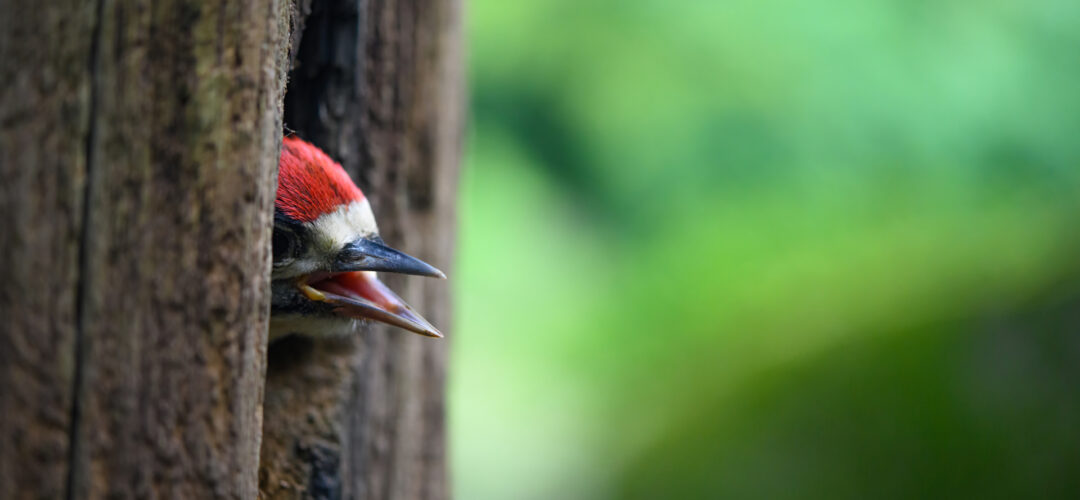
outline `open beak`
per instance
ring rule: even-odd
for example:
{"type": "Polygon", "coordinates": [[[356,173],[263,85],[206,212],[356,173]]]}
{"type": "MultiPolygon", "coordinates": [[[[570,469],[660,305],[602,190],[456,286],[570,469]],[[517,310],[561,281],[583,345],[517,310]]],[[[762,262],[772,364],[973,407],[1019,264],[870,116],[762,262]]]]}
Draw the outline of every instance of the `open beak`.
{"type": "Polygon", "coordinates": [[[418,259],[391,248],[374,238],[363,238],[347,245],[339,253],[332,272],[311,275],[297,283],[300,290],[311,300],[332,304],[336,313],[344,316],[374,320],[430,337],[444,337],[437,329],[415,311],[377,278],[376,271],[446,278],[442,272],[418,259]]]}

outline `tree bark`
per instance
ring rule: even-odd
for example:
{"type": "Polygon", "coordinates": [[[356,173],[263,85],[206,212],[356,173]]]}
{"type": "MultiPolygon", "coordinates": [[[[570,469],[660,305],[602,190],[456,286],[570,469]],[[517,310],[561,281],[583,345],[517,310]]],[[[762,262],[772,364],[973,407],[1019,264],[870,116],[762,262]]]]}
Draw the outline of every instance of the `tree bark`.
{"type": "MultiPolygon", "coordinates": [[[[316,0],[303,6],[308,14],[298,43],[285,106],[285,127],[319,146],[345,166],[371,201],[385,241],[448,272],[452,257],[456,179],[460,152],[463,94],[460,46],[461,7],[458,1],[414,0],[316,0]]],[[[377,325],[357,337],[339,342],[316,342],[288,338],[271,346],[266,387],[260,490],[265,498],[443,499],[448,496],[445,459],[444,400],[445,366],[448,340],[429,339],[377,325]]],[[[446,333],[450,328],[448,284],[438,280],[384,275],[390,286],[446,333]]]]}
{"type": "Polygon", "coordinates": [[[5,0],[0,6],[0,216],[0,319],[0,441],[0,498],[255,497],[268,304],[270,218],[279,145],[289,9],[287,2],[183,0],[152,2],[147,0],[45,1],[5,0]]]}
{"type": "MultiPolygon", "coordinates": [[[[377,212],[385,240],[445,269],[450,264],[462,109],[459,3],[428,0],[315,1],[304,32],[289,27],[305,23],[288,0],[238,2],[118,0],[4,0],[0,10],[0,219],[0,388],[0,498],[254,497],[260,488],[267,498],[446,498],[443,384],[447,343],[380,328],[339,343],[294,340],[273,348],[263,404],[271,205],[280,138],[285,67],[295,59],[288,125],[341,161],[360,182],[377,212]]],[[[388,277],[391,286],[445,331],[450,329],[446,282],[388,277]]]]}

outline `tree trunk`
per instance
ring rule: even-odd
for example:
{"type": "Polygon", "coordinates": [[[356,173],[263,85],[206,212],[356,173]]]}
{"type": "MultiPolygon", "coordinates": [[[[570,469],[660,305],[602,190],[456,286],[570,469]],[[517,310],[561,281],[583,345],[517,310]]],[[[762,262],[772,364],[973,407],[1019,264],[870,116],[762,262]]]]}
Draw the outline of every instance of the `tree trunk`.
{"type": "Polygon", "coordinates": [[[0,258],[0,322],[0,498],[255,497],[268,306],[270,223],[279,145],[288,21],[288,3],[255,1],[149,0],[5,0],[0,6],[0,258]]]}
{"type": "MultiPolygon", "coordinates": [[[[316,0],[303,6],[307,14],[300,36],[285,106],[285,127],[312,141],[344,165],[371,201],[385,241],[448,272],[452,257],[454,215],[463,97],[460,45],[460,3],[456,1],[417,0],[316,0]]],[[[445,460],[444,387],[447,341],[425,338],[378,325],[354,338],[339,342],[317,342],[288,338],[271,346],[266,387],[260,489],[264,498],[443,498],[448,497],[445,460]]],[[[390,286],[446,333],[450,325],[447,281],[385,275],[390,286]]]]}
{"type": "MultiPolygon", "coordinates": [[[[293,3],[117,0],[3,1],[0,10],[0,262],[0,498],[254,497],[260,486],[265,497],[445,498],[444,382],[446,343],[379,327],[337,344],[296,340],[273,347],[263,401],[272,197],[281,131],[281,100],[290,43],[297,66],[288,105],[288,125],[338,158],[361,183],[378,214],[384,239],[445,269],[450,264],[462,100],[459,3],[427,0],[315,1],[304,31],[290,31],[290,23],[305,24],[293,3]]],[[[449,326],[446,282],[389,277],[390,285],[445,331],[449,326]]]]}

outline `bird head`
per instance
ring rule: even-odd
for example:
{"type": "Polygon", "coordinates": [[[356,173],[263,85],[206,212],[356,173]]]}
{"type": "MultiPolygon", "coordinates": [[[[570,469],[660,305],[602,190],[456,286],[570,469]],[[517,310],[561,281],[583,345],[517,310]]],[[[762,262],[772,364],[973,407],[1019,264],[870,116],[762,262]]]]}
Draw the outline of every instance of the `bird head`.
{"type": "Polygon", "coordinates": [[[441,271],[417,259],[386,245],[381,238],[369,202],[340,165],[315,146],[297,138],[285,137],[281,151],[274,219],[270,340],[292,333],[312,336],[343,335],[351,333],[365,320],[382,322],[426,336],[441,337],[441,333],[418,314],[377,278],[376,272],[384,272],[446,278],[441,271]]]}

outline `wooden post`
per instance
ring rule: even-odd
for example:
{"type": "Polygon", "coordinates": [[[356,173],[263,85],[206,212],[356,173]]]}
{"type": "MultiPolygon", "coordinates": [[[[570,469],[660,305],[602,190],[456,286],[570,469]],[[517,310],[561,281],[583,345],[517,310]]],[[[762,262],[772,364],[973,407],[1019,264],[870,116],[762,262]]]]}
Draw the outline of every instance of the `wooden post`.
{"type": "MultiPolygon", "coordinates": [[[[430,0],[317,0],[298,9],[312,14],[306,20],[289,0],[235,2],[118,0],[4,0],[0,10],[0,200],[0,498],[255,497],[259,489],[266,498],[446,498],[443,374],[448,343],[379,327],[344,342],[286,341],[271,353],[263,407],[271,207],[282,120],[281,101],[290,46],[295,60],[287,124],[340,160],[361,183],[378,214],[384,239],[450,272],[462,104],[459,3],[430,0]]],[[[390,285],[445,331],[450,331],[446,282],[388,276],[390,285]]]]}
{"type": "Polygon", "coordinates": [[[285,1],[7,0],[0,4],[0,180],[0,388],[0,498],[168,497],[173,498],[254,498],[256,493],[268,302],[270,220],[279,143],[289,8],[285,1]]]}
{"type": "MultiPolygon", "coordinates": [[[[315,143],[344,165],[371,200],[385,241],[444,270],[453,281],[452,258],[456,180],[460,152],[463,94],[460,47],[461,5],[455,0],[314,0],[308,7],[286,98],[285,126],[315,143]]],[[[448,496],[445,459],[444,388],[446,353],[454,334],[450,325],[447,281],[384,275],[389,285],[449,336],[445,341],[426,338],[379,326],[343,342],[314,342],[289,338],[271,346],[266,389],[260,489],[265,498],[443,499],[448,496]]]]}

